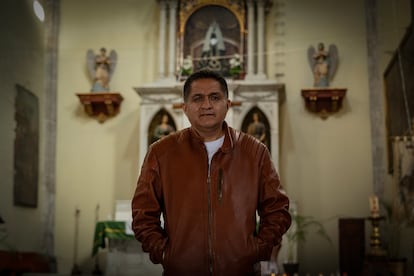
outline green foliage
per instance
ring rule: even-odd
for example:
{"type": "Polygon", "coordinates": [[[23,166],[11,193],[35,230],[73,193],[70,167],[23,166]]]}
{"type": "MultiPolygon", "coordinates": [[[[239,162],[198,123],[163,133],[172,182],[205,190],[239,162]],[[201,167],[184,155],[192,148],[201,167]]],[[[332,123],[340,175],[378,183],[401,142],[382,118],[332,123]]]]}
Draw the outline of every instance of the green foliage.
{"type": "Polygon", "coordinates": [[[230,68],[229,72],[231,76],[235,76],[239,75],[242,71],[242,62],[241,57],[240,55],[236,53],[230,60],[229,62],[230,64],[230,68]]]}
{"type": "Polygon", "coordinates": [[[323,225],[312,216],[304,216],[293,213],[291,213],[292,221],[292,228],[286,233],[286,237],[288,242],[288,261],[293,263],[293,257],[295,245],[306,242],[308,234],[312,231],[316,233],[326,240],[332,245],[333,244],[331,239],[327,233],[323,225]]]}
{"type": "Polygon", "coordinates": [[[385,220],[381,222],[381,238],[384,245],[387,251],[388,256],[392,258],[399,258],[401,254],[401,249],[403,245],[401,238],[403,229],[404,229],[410,226],[406,216],[395,206],[393,204],[382,199],[379,200],[380,204],[385,212],[385,220]]]}
{"type": "Polygon", "coordinates": [[[0,225],[0,250],[16,251],[15,247],[9,244],[9,242],[7,240],[8,237],[7,232],[5,228],[0,225]]]}
{"type": "Polygon", "coordinates": [[[234,76],[240,74],[242,70],[241,66],[238,66],[230,68],[230,72],[229,70],[230,75],[234,76]]]}

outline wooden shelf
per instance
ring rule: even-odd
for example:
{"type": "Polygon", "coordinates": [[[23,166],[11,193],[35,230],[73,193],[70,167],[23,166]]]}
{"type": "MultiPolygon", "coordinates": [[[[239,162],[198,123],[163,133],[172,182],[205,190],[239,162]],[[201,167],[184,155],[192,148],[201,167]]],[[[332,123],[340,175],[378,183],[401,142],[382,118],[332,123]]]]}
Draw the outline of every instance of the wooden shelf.
{"type": "Polygon", "coordinates": [[[101,123],[105,122],[106,120],[115,116],[120,112],[120,109],[123,98],[119,93],[115,92],[110,92],[106,93],[81,93],[75,94],[78,96],[81,103],[84,107],[84,109],[87,115],[98,120],[101,123]]]}
{"type": "Polygon", "coordinates": [[[318,114],[321,118],[326,119],[330,114],[338,112],[341,109],[343,100],[346,94],[347,89],[343,88],[311,88],[307,89],[301,89],[303,99],[304,97],[306,109],[311,112],[318,114]]]}

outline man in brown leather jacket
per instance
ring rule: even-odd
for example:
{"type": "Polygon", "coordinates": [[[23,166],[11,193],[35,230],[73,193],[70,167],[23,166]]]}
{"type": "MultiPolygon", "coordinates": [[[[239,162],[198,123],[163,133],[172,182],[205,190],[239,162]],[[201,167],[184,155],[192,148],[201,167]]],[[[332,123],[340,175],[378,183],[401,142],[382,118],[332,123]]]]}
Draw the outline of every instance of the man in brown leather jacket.
{"type": "Polygon", "coordinates": [[[283,235],[289,228],[291,220],[288,210],[289,204],[288,198],[280,189],[279,176],[273,164],[267,147],[255,138],[229,127],[224,120],[231,103],[228,97],[227,82],[219,75],[210,71],[200,71],[191,75],[185,82],[183,92],[184,102],[183,109],[192,126],[164,137],[150,146],[143,163],[132,203],[132,227],[136,237],[142,244],[143,250],[148,253],[153,263],[161,263],[164,269],[164,275],[192,276],[213,275],[254,275],[254,265],[259,262],[269,260],[274,246],[279,246],[283,235]],[[260,218],[259,230],[256,232],[256,210],[260,218]],[[163,227],[160,220],[162,214],[164,221],[163,227]]]}

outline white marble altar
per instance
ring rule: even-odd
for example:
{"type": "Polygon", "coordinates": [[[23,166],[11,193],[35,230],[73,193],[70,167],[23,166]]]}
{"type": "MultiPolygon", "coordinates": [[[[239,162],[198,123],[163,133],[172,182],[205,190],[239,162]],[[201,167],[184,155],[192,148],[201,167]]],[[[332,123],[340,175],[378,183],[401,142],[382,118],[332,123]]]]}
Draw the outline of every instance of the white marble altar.
{"type": "MultiPolygon", "coordinates": [[[[227,115],[226,120],[230,126],[240,130],[248,112],[255,107],[259,108],[265,115],[270,125],[270,138],[272,158],[276,166],[278,166],[279,146],[279,104],[284,100],[284,85],[272,80],[253,81],[239,80],[228,80],[229,92],[229,96],[230,100],[236,103],[229,111],[227,115]]],[[[184,113],[180,107],[182,103],[182,90],[183,82],[170,82],[161,81],[134,88],[141,98],[140,111],[140,165],[145,156],[148,145],[148,135],[149,127],[156,114],[160,111],[164,110],[169,113],[174,120],[177,129],[181,129],[189,126],[189,123],[184,113]]]]}

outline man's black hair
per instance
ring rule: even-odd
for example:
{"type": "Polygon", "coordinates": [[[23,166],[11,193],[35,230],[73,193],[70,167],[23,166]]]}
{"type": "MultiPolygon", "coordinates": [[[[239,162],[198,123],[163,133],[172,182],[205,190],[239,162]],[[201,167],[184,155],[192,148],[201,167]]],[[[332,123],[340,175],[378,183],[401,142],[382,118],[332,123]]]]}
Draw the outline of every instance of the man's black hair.
{"type": "Polygon", "coordinates": [[[226,80],[218,73],[214,71],[208,70],[201,70],[194,73],[187,78],[184,84],[183,91],[183,98],[185,103],[188,99],[189,93],[190,93],[191,85],[194,81],[201,79],[212,79],[216,80],[220,84],[222,91],[225,95],[226,98],[228,98],[228,88],[226,80]]]}

